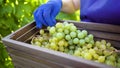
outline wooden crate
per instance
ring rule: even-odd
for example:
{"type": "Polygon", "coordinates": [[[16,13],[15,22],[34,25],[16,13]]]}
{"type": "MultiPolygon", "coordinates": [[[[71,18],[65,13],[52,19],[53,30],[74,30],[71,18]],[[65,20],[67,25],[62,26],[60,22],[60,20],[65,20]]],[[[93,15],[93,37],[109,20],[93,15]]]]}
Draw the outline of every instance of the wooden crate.
{"type": "MultiPolygon", "coordinates": [[[[31,38],[40,30],[38,29],[36,29],[35,22],[33,22],[25,26],[11,34],[2,39],[5,46],[7,46],[7,49],[11,57],[15,67],[18,68],[89,68],[94,68],[98,67],[103,68],[113,68],[113,67],[100,63],[95,62],[93,61],[87,60],[70,55],[61,52],[50,50],[49,49],[36,46],[31,45],[30,42],[31,38]]],[[[115,48],[120,49],[120,26],[111,25],[105,24],[103,24],[105,25],[96,23],[82,22],[81,23],[74,21],[67,21],[74,23],[77,27],[79,29],[85,29],[95,36],[95,39],[99,40],[104,39],[110,42],[114,45],[115,48]]],[[[63,22],[65,21],[58,20],[58,22],[63,22]]]]}

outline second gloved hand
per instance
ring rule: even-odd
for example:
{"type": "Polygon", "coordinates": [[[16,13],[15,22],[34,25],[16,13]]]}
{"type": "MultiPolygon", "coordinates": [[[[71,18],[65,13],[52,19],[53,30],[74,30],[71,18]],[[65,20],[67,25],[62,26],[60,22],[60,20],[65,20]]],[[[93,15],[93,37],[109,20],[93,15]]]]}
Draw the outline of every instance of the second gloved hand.
{"type": "Polygon", "coordinates": [[[35,10],[34,15],[34,20],[35,18],[37,28],[42,28],[43,25],[48,26],[54,26],[56,24],[56,20],[55,19],[56,15],[60,12],[62,5],[62,0],[49,0],[47,3],[40,6],[35,10]]]}

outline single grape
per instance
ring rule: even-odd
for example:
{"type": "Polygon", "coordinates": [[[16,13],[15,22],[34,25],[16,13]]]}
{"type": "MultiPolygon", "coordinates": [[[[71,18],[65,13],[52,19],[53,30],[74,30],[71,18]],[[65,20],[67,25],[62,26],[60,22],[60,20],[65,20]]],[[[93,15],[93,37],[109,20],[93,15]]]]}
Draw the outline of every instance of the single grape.
{"type": "Polygon", "coordinates": [[[64,52],[65,48],[64,50],[64,47],[60,46],[59,49],[59,51],[64,52]]]}
{"type": "Polygon", "coordinates": [[[51,33],[49,34],[54,34],[56,32],[55,27],[51,27],[49,31],[51,33]]]}
{"type": "Polygon", "coordinates": [[[53,41],[50,45],[50,48],[54,50],[55,50],[57,46],[53,41]]]}
{"type": "Polygon", "coordinates": [[[71,45],[73,45],[73,43],[72,39],[70,40],[68,40],[68,44],[71,45]]]}
{"type": "Polygon", "coordinates": [[[65,48],[66,47],[68,46],[68,42],[65,41],[64,44],[65,48]]]}
{"type": "Polygon", "coordinates": [[[66,35],[65,38],[67,40],[71,40],[71,36],[70,35],[66,35]]]}
{"type": "Polygon", "coordinates": [[[75,50],[74,55],[75,56],[80,56],[80,51],[79,50],[75,50]]]}
{"type": "Polygon", "coordinates": [[[44,30],[42,28],[39,33],[42,35],[44,34],[44,30]]]}
{"type": "Polygon", "coordinates": [[[61,40],[58,42],[58,44],[60,47],[64,46],[64,42],[65,41],[61,40]]]}
{"type": "Polygon", "coordinates": [[[74,51],[73,50],[69,50],[68,54],[73,55],[74,53],[74,51]]]}
{"type": "Polygon", "coordinates": [[[69,52],[69,49],[67,48],[65,48],[64,52],[67,53],[69,52]]]}
{"type": "Polygon", "coordinates": [[[84,58],[88,60],[92,60],[92,55],[89,53],[85,53],[84,56],[84,58]]]}
{"type": "Polygon", "coordinates": [[[70,49],[72,50],[76,48],[75,47],[74,45],[70,45],[69,48],[70,49]]]}
{"type": "Polygon", "coordinates": [[[64,26],[63,23],[58,23],[54,26],[56,26],[56,28],[62,28],[64,26]]]}
{"type": "Polygon", "coordinates": [[[105,56],[99,56],[98,61],[99,62],[103,62],[101,63],[105,62],[105,56]]]}
{"type": "Polygon", "coordinates": [[[90,41],[91,40],[87,37],[85,37],[85,42],[89,43],[90,41]]]}
{"type": "Polygon", "coordinates": [[[63,39],[64,35],[63,34],[59,32],[59,33],[56,34],[56,38],[60,40],[63,39]]]}
{"type": "Polygon", "coordinates": [[[102,44],[101,43],[100,41],[96,41],[95,44],[98,48],[100,48],[98,47],[102,44]]]}
{"type": "Polygon", "coordinates": [[[63,32],[63,29],[62,28],[58,28],[57,31],[58,32],[63,32]]]}
{"type": "Polygon", "coordinates": [[[83,39],[85,37],[84,33],[80,32],[79,34],[78,32],[78,38],[83,39]]]}
{"type": "Polygon", "coordinates": [[[70,29],[70,31],[76,31],[77,30],[76,26],[71,26],[70,29]]]}
{"type": "Polygon", "coordinates": [[[70,32],[70,36],[73,38],[75,38],[77,34],[75,33],[77,32],[70,32]]]}
{"type": "Polygon", "coordinates": [[[94,43],[94,40],[91,40],[89,43],[93,45],[94,45],[95,41],[94,43]]]}
{"type": "Polygon", "coordinates": [[[99,46],[100,49],[105,50],[106,48],[107,47],[103,44],[99,46]]]}
{"type": "Polygon", "coordinates": [[[111,47],[111,43],[108,42],[106,45],[107,48],[110,48],[111,47]]]}
{"type": "Polygon", "coordinates": [[[86,37],[88,33],[86,30],[82,30],[82,32],[86,37]]]}
{"type": "Polygon", "coordinates": [[[85,45],[85,40],[84,39],[80,39],[79,43],[80,45],[81,46],[85,45]]]}
{"type": "Polygon", "coordinates": [[[79,39],[78,38],[74,38],[73,41],[74,44],[78,44],[79,43],[79,39]]]}
{"type": "Polygon", "coordinates": [[[69,30],[65,29],[64,32],[65,34],[69,34],[69,30]]]}
{"type": "Polygon", "coordinates": [[[105,40],[101,40],[101,43],[105,45],[106,45],[106,41],[105,40]]]}
{"type": "Polygon", "coordinates": [[[81,32],[80,30],[75,31],[77,32],[77,34],[81,32]]]}
{"type": "Polygon", "coordinates": [[[94,49],[89,49],[89,53],[92,55],[97,53],[96,52],[94,49]]]}
{"type": "Polygon", "coordinates": [[[92,48],[92,44],[87,44],[86,47],[88,48],[92,48]]]}
{"type": "Polygon", "coordinates": [[[93,40],[94,36],[91,34],[88,35],[88,36],[90,40],[93,40]]]}
{"type": "Polygon", "coordinates": [[[37,41],[33,44],[36,45],[41,46],[41,43],[38,41],[37,41]]]}
{"type": "Polygon", "coordinates": [[[98,61],[99,55],[95,53],[94,55],[93,53],[93,57],[96,61],[97,59],[98,61]]]}

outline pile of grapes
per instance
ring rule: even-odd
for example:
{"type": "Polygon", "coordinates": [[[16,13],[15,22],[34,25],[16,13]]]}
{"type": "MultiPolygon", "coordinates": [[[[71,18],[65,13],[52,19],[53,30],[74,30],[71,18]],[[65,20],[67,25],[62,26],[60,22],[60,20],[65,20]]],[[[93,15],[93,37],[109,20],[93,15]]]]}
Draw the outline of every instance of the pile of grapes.
{"type": "Polygon", "coordinates": [[[116,53],[116,49],[115,48],[111,46],[111,43],[104,41],[106,40],[96,41],[94,40],[94,36],[91,34],[87,34],[89,33],[85,30],[78,30],[76,26],[72,23],[65,22],[63,23],[58,22],[55,26],[51,27],[47,27],[47,29],[42,29],[38,32],[41,33],[35,37],[33,37],[31,43],[32,45],[36,45],[42,47],[48,48],[53,50],[62,52],[72,55],[83,58],[88,60],[92,60],[96,62],[104,63],[108,65],[117,66],[115,67],[120,67],[120,58],[119,54],[116,53]]]}

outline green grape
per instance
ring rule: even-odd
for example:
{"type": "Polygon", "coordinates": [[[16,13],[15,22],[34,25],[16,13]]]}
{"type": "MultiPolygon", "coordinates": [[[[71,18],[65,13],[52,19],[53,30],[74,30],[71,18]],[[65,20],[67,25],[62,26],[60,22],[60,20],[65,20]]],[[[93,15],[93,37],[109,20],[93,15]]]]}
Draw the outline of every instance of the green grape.
{"type": "Polygon", "coordinates": [[[80,56],[80,51],[79,50],[75,50],[74,55],[75,56],[80,56]]]}
{"type": "Polygon", "coordinates": [[[104,56],[108,56],[111,55],[111,51],[107,50],[104,50],[103,52],[104,56]]]}
{"type": "Polygon", "coordinates": [[[100,48],[98,47],[102,44],[101,43],[100,41],[96,41],[95,44],[98,48],[100,48]]]}
{"type": "Polygon", "coordinates": [[[85,42],[89,43],[90,41],[88,37],[85,37],[85,42]]]}
{"type": "Polygon", "coordinates": [[[73,38],[75,38],[77,34],[75,33],[77,32],[70,32],[70,36],[73,38]]]}
{"type": "Polygon", "coordinates": [[[67,48],[65,48],[64,52],[67,53],[69,52],[69,49],[67,48]]]}
{"type": "Polygon", "coordinates": [[[88,60],[92,60],[92,55],[89,53],[84,53],[84,58],[88,60]]]}
{"type": "Polygon", "coordinates": [[[69,23],[66,21],[63,22],[64,25],[68,25],[69,23]]]}
{"type": "Polygon", "coordinates": [[[76,26],[71,26],[70,29],[70,31],[76,31],[77,30],[76,26]]]}
{"type": "Polygon", "coordinates": [[[52,42],[51,44],[50,42],[50,48],[54,50],[55,50],[57,46],[56,43],[52,42]]]}
{"type": "Polygon", "coordinates": [[[56,32],[55,27],[51,27],[49,31],[51,33],[49,34],[54,34],[56,32]]]}
{"type": "Polygon", "coordinates": [[[108,65],[114,66],[115,65],[113,61],[107,60],[104,62],[108,65]]]}
{"type": "Polygon", "coordinates": [[[86,30],[82,30],[82,32],[86,37],[88,33],[86,30]]]}
{"type": "Polygon", "coordinates": [[[116,61],[116,57],[112,55],[111,55],[107,57],[107,60],[114,61],[112,62],[116,61]]]}
{"type": "Polygon", "coordinates": [[[101,43],[105,45],[106,45],[106,41],[105,40],[101,40],[101,43]]]}
{"type": "Polygon", "coordinates": [[[69,30],[65,29],[64,32],[65,34],[69,34],[69,30]]]}
{"type": "Polygon", "coordinates": [[[73,50],[69,50],[68,54],[73,55],[74,53],[74,51],[73,50]]]}
{"type": "Polygon", "coordinates": [[[84,39],[80,39],[79,43],[80,45],[81,46],[85,45],[85,40],[84,39]]]}
{"type": "Polygon", "coordinates": [[[87,44],[86,47],[88,48],[92,48],[92,44],[87,44]]]}
{"type": "Polygon", "coordinates": [[[93,40],[94,36],[91,34],[88,35],[88,36],[90,40],[93,40]]]}
{"type": "Polygon", "coordinates": [[[67,40],[71,40],[71,36],[70,35],[66,35],[65,38],[67,40]]]}
{"type": "Polygon", "coordinates": [[[93,53],[93,57],[96,61],[97,59],[98,61],[99,55],[95,53],[94,55],[93,53]]]}
{"type": "Polygon", "coordinates": [[[106,45],[107,48],[110,48],[111,47],[111,43],[108,42],[106,45]]]}
{"type": "Polygon", "coordinates": [[[105,56],[99,56],[98,58],[98,62],[103,62],[101,63],[105,62],[105,56]]]}
{"type": "Polygon", "coordinates": [[[44,34],[44,30],[42,28],[40,31],[41,36],[42,35],[44,34]]]}
{"type": "Polygon", "coordinates": [[[120,56],[117,61],[119,64],[120,62],[120,56]]]}
{"type": "Polygon", "coordinates": [[[82,32],[79,30],[75,31],[77,32],[77,34],[82,32]]]}
{"type": "Polygon", "coordinates": [[[64,47],[60,46],[59,49],[59,51],[64,52],[65,48],[64,50],[64,47]]]}
{"type": "Polygon", "coordinates": [[[78,38],[74,38],[73,41],[74,44],[78,44],[79,43],[79,39],[78,38]]]}
{"type": "Polygon", "coordinates": [[[68,46],[68,42],[65,41],[64,44],[65,48],[66,47],[68,46]]]}
{"type": "Polygon", "coordinates": [[[79,34],[78,32],[78,38],[83,39],[85,37],[84,33],[80,32],[79,34]]]}
{"type": "Polygon", "coordinates": [[[71,45],[73,45],[73,43],[72,39],[70,40],[68,40],[68,44],[71,45]]]}
{"type": "Polygon", "coordinates": [[[59,33],[56,34],[56,38],[60,40],[63,39],[64,35],[63,34],[59,32],[59,33]]]}
{"type": "Polygon", "coordinates": [[[69,48],[70,49],[72,50],[76,48],[75,47],[74,45],[70,45],[69,48]]]}
{"type": "Polygon", "coordinates": [[[93,46],[95,42],[93,41],[95,40],[92,40],[88,43],[91,43],[93,46]]]}
{"type": "Polygon", "coordinates": [[[64,42],[65,41],[61,40],[58,42],[58,44],[60,47],[64,46],[64,42]]]}
{"type": "Polygon", "coordinates": [[[37,41],[33,44],[36,45],[41,46],[41,43],[38,41],[37,41]]]}
{"type": "Polygon", "coordinates": [[[63,29],[62,28],[58,28],[57,31],[58,32],[63,32],[63,29]]]}
{"type": "Polygon", "coordinates": [[[103,44],[99,46],[100,49],[105,50],[106,48],[107,47],[103,44]]]}
{"type": "Polygon", "coordinates": [[[47,30],[50,30],[51,27],[49,26],[48,25],[47,30]]]}
{"type": "Polygon", "coordinates": [[[115,67],[120,68],[120,62],[115,65],[117,66],[115,67]]]}
{"type": "Polygon", "coordinates": [[[96,52],[94,49],[89,49],[89,53],[92,55],[97,53],[96,52]]]}
{"type": "Polygon", "coordinates": [[[70,24],[65,24],[64,29],[65,29],[69,30],[70,28],[70,24]]]}
{"type": "Polygon", "coordinates": [[[103,53],[101,49],[99,49],[96,51],[98,55],[103,55],[103,53]]]}
{"type": "Polygon", "coordinates": [[[56,42],[57,44],[58,40],[56,37],[53,37],[52,40],[52,42],[56,42]]]}
{"type": "Polygon", "coordinates": [[[54,26],[56,26],[56,28],[62,28],[64,25],[62,23],[58,23],[54,26]]]}

